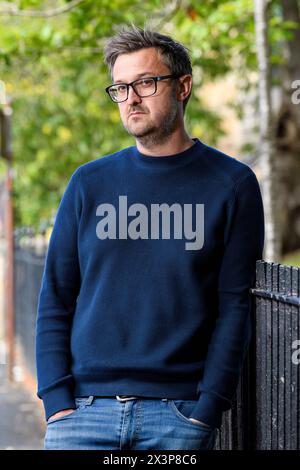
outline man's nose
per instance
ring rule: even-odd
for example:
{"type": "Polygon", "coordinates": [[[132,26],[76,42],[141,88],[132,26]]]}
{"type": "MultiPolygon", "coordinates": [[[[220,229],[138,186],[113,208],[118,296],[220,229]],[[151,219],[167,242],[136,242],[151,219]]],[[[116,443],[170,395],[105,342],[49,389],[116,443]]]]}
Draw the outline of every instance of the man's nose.
{"type": "Polygon", "coordinates": [[[128,92],[128,98],[127,100],[128,104],[140,103],[142,101],[141,97],[138,96],[135,92],[132,86],[130,86],[128,92]]]}

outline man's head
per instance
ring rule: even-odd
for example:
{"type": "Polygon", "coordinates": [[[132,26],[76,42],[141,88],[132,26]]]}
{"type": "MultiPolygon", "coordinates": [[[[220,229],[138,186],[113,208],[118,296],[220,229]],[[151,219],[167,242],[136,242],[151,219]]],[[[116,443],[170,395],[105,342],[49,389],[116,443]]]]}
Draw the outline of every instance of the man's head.
{"type": "MultiPolygon", "coordinates": [[[[140,98],[130,85],[128,92],[128,98],[126,101],[126,88],[122,87],[125,91],[125,101],[118,103],[121,117],[124,126],[129,133],[145,144],[161,143],[179,127],[183,125],[184,112],[191,93],[192,83],[192,70],[190,58],[186,47],[169,37],[147,29],[142,29],[133,25],[130,27],[125,27],[118,33],[107,41],[104,50],[104,60],[108,66],[113,83],[128,83],[141,78],[173,75],[178,77],[156,81],[156,92],[150,96],[140,98]],[[130,115],[133,111],[139,111],[145,114],[130,115]]],[[[135,89],[143,89],[144,85],[142,84],[135,89]]],[[[140,91],[142,95],[147,94],[140,91]]]]}

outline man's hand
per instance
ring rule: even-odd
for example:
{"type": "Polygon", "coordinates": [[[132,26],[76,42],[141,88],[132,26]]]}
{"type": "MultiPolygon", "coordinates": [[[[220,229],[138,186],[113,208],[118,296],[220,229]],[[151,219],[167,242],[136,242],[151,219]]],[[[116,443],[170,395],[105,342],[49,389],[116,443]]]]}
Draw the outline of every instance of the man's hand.
{"type": "Polygon", "coordinates": [[[199,420],[192,418],[190,418],[188,419],[196,423],[199,423],[206,427],[210,428],[211,426],[199,420]]]}
{"type": "Polygon", "coordinates": [[[54,419],[59,417],[62,416],[69,414],[74,411],[76,410],[74,409],[64,409],[66,410],[62,410],[56,413],[55,413],[48,418],[47,422],[50,422],[51,418],[54,419]]]}

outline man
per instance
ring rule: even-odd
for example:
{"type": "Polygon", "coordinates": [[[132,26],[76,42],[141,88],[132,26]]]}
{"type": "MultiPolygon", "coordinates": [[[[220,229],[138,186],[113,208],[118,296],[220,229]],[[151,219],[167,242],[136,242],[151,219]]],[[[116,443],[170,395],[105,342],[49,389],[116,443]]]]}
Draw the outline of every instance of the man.
{"type": "Polygon", "coordinates": [[[81,165],[73,174],[59,206],[48,249],[38,305],[36,351],[39,398],[43,399],[47,424],[45,449],[213,449],[223,412],[231,407],[251,333],[249,288],[254,285],[256,260],[262,258],[264,239],[264,212],[258,181],[249,166],[188,135],[184,127],[184,112],[192,90],[192,69],[187,49],[170,37],[132,26],[120,31],[106,43],[105,56],[114,83],[105,90],[118,107],[124,127],[137,140],[135,145],[81,165]]]}

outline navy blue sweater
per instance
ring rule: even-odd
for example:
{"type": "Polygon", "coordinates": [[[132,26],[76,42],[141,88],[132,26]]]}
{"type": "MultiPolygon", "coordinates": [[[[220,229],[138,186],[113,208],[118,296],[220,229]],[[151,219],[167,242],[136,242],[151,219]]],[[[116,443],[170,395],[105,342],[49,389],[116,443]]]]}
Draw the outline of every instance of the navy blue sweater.
{"type": "Polygon", "coordinates": [[[36,356],[38,385],[37,396],[43,400],[46,418],[62,409],[75,408],[74,396],[101,396],[134,395],[175,399],[198,399],[190,416],[217,427],[221,424],[222,412],[231,407],[251,335],[251,295],[248,290],[255,285],[255,261],[261,259],[264,245],[264,212],[259,184],[253,170],[247,165],[194,138],[194,144],[183,152],[164,156],[146,156],[132,146],[81,165],[73,172],[58,208],[49,243],[39,297],[36,327],[36,356]]]}

